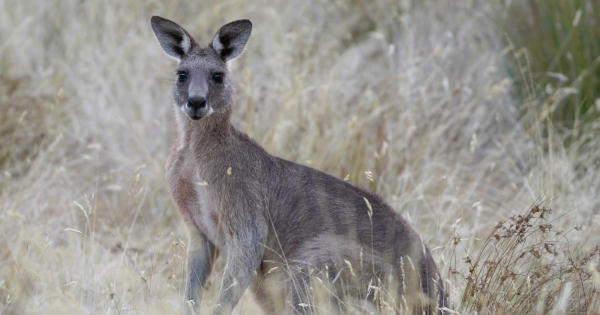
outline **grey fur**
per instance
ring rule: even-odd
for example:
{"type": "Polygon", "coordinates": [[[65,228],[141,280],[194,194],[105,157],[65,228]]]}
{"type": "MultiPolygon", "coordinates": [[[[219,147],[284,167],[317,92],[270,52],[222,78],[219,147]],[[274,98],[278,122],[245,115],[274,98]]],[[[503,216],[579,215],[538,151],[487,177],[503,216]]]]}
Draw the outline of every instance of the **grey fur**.
{"type": "MultiPolygon", "coordinates": [[[[213,314],[230,314],[247,287],[251,286],[264,310],[270,314],[311,314],[311,296],[307,293],[312,274],[324,272],[339,296],[346,295],[373,300],[373,294],[368,291],[368,285],[407,287],[398,293],[411,297],[413,311],[431,314],[446,303],[444,288],[436,266],[427,248],[407,222],[380,197],[320,171],[270,155],[258,144],[230,124],[234,90],[230,80],[226,62],[238,56],[243,50],[249,38],[252,26],[248,19],[224,25],[214,37],[219,38],[218,51],[214,47],[215,39],[207,48],[201,48],[190,35],[191,48],[187,54],[179,54],[178,71],[187,73],[186,82],[177,82],[173,88],[179,137],[173,148],[166,167],[168,184],[189,232],[187,275],[185,299],[193,301],[194,307],[185,311],[194,312],[201,301],[202,291],[216,256],[222,253],[227,255],[223,279],[213,314]],[[191,95],[205,98],[212,113],[194,121],[185,111],[186,104],[191,95]],[[222,73],[223,83],[215,79],[214,73],[222,73]],[[268,287],[269,282],[277,286],[274,290],[268,287]],[[426,298],[419,299],[419,292],[423,292],[426,298]]],[[[157,38],[167,53],[177,51],[172,46],[181,34],[189,36],[179,25],[161,18],[152,17],[152,25],[157,38]]],[[[334,303],[337,308],[344,308],[344,303],[334,303]]]]}

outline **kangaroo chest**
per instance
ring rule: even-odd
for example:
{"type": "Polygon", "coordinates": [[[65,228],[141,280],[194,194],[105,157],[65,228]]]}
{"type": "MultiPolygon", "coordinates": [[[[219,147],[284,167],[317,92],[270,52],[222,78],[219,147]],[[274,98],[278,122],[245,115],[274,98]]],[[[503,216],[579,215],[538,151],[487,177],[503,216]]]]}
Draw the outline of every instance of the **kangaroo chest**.
{"type": "Polygon", "coordinates": [[[210,240],[214,244],[219,248],[223,240],[219,237],[222,223],[222,214],[219,205],[219,196],[213,192],[209,184],[204,181],[197,166],[192,164],[185,156],[173,159],[167,170],[167,177],[173,197],[185,222],[190,225],[194,226],[210,240]]]}

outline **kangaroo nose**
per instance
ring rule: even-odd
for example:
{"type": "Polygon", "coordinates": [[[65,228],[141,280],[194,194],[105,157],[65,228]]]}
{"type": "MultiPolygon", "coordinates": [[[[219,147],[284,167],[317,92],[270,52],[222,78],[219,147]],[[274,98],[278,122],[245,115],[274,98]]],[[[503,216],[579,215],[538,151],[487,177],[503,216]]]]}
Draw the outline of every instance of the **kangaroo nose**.
{"type": "Polygon", "coordinates": [[[206,102],[205,98],[199,97],[192,97],[188,98],[188,103],[187,105],[195,110],[202,109],[206,107],[206,102]]]}

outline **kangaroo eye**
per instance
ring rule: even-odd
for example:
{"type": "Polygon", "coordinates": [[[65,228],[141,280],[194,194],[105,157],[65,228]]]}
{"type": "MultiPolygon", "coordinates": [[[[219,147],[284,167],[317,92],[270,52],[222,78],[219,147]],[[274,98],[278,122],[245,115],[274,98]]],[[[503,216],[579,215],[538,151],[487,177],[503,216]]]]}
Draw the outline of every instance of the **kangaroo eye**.
{"type": "Polygon", "coordinates": [[[184,72],[178,72],[178,81],[181,82],[185,82],[187,78],[187,74],[184,72]]]}
{"type": "Polygon", "coordinates": [[[221,73],[217,73],[213,75],[212,78],[214,82],[219,84],[223,83],[223,74],[221,73]]]}

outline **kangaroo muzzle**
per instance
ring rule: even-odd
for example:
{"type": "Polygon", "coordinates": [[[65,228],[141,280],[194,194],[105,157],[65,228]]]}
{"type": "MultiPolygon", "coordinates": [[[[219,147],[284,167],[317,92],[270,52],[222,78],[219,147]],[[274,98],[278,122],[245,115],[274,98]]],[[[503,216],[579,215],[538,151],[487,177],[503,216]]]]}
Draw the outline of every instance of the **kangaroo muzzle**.
{"type": "Polygon", "coordinates": [[[205,98],[199,97],[190,97],[187,102],[184,109],[186,113],[190,118],[194,120],[198,120],[204,117],[208,114],[210,109],[207,103],[205,98]]]}

